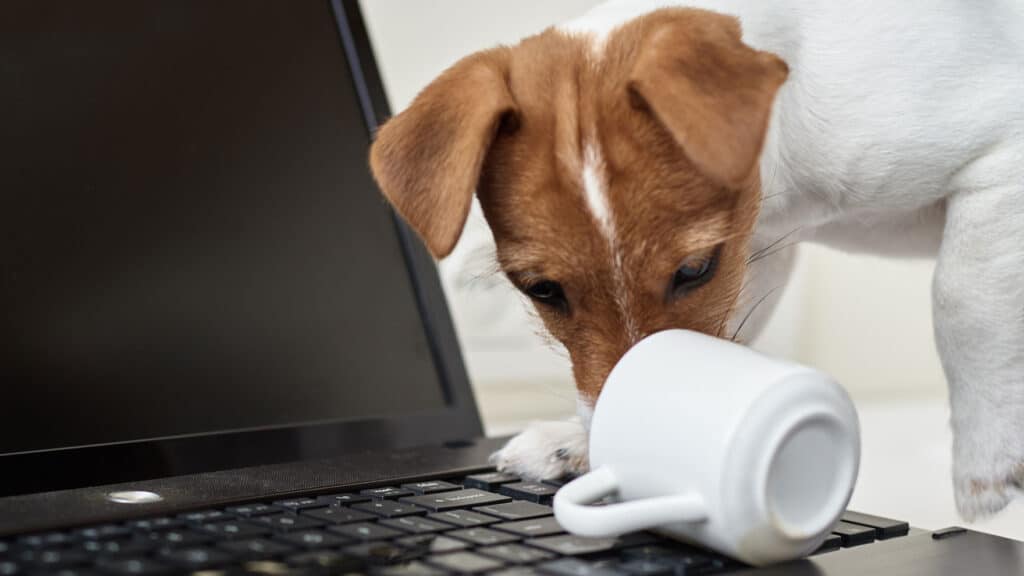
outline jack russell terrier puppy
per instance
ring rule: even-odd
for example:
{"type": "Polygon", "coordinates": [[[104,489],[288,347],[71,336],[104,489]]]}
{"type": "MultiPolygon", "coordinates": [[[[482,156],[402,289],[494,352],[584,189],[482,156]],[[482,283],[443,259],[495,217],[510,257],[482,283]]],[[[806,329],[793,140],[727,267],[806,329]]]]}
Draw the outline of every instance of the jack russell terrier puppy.
{"type": "Polygon", "coordinates": [[[792,267],[791,251],[779,249],[797,240],[819,242],[851,251],[938,257],[932,290],[936,341],[949,385],[954,437],[954,485],[959,510],[967,520],[1003,509],[1024,484],[1024,3],[1019,0],[850,0],[695,0],[688,2],[612,0],[574,21],[506,47],[479,52],[459,61],[421,92],[410,107],[380,128],[370,161],[382,192],[438,259],[448,254],[459,239],[475,190],[496,242],[498,263],[511,282],[532,299],[545,326],[569,352],[579,396],[580,418],[569,422],[535,424],[494,456],[498,467],[529,477],[555,477],[587,468],[587,416],[612,366],[629,347],[650,332],[680,327],[744,341],[756,334],[792,267]]]}

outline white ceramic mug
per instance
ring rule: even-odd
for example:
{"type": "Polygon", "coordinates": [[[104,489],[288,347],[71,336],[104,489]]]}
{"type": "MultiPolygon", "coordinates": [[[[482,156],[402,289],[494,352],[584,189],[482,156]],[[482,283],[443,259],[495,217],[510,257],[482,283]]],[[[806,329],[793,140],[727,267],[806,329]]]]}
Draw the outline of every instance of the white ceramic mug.
{"type": "Polygon", "coordinates": [[[814,551],[825,539],[849,501],[859,467],[859,427],[855,409],[843,389],[831,377],[809,368],[765,356],[737,344],[687,330],[669,330],[649,336],[630,349],[612,370],[596,404],[590,428],[590,472],[563,486],[553,499],[556,518],[570,532],[586,536],[609,536],[645,529],[708,547],[751,564],[761,565],[799,557],[814,551]],[[619,501],[599,506],[586,505],[610,495],[619,501]]]}

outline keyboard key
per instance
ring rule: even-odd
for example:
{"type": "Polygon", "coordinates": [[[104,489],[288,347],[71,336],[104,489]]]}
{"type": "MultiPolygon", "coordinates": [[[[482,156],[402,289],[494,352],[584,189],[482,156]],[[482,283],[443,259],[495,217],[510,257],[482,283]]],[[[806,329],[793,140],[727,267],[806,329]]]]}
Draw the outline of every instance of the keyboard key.
{"type": "Polygon", "coordinates": [[[339,506],[333,506],[304,511],[301,515],[332,524],[340,524],[356,522],[368,520],[376,518],[376,515],[339,506]]]}
{"type": "Polygon", "coordinates": [[[370,513],[388,518],[395,518],[404,516],[425,514],[426,510],[412,504],[404,502],[396,502],[392,500],[375,500],[375,501],[357,504],[352,505],[352,509],[370,513]]]}
{"type": "Polygon", "coordinates": [[[201,530],[220,537],[228,539],[248,539],[263,536],[271,533],[271,528],[264,524],[257,524],[252,522],[240,521],[227,521],[216,523],[209,523],[201,526],[201,530]]]}
{"type": "Polygon", "coordinates": [[[426,564],[417,561],[399,565],[386,567],[379,569],[374,573],[380,576],[443,576],[446,572],[436,569],[426,564]]]}
{"type": "Polygon", "coordinates": [[[634,574],[638,576],[673,576],[676,574],[692,574],[695,569],[689,569],[684,567],[680,570],[681,567],[665,559],[654,559],[636,558],[614,564],[608,567],[621,574],[634,574]]]}
{"type": "Polygon", "coordinates": [[[444,536],[426,535],[418,535],[398,539],[394,542],[401,546],[420,550],[431,553],[441,553],[467,549],[470,545],[466,542],[444,536]]]}
{"type": "Polygon", "coordinates": [[[299,516],[286,513],[256,518],[254,521],[265,524],[275,531],[282,532],[287,532],[317,528],[324,526],[324,522],[310,518],[306,516],[299,516]]]}
{"type": "Polygon", "coordinates": [[[600,538],[589,538],[569,534],[526,540],[525,544],[543,549],[563,556],[575,556],[592,554],[617,550],[629,546],[639,545],[656,540],[645,533],[634,533],[618,537],[600,538]]]}
{"type": "Polygon", "coordinates": [[[332,532],[355,539],[362,540],[377,540],[393,538],[404,534],[403,532],[384,526],[371,523],[361,522],[359,523],[348,524],[332,526],[327,529],[332,532]]]}
{"type": "Polygon", "coordinates": [[[505,566],[502,562],[496,559],[490,558],[469,552],[453,552],[448,554],[431,556],[426,559],[427,563],[458,573],[478,573],[497,569],[505,566]]]}
{"type": "Polygon", "coordinates": [[[256,503],[230,507],[225,511],[238,516],[247,517],[257,517],[282,512],[277,507],[262,503],[256,503]]]}
{"type": "Polygon", "coordinates": [[[713,565],[713,559],[693,548],[682,546],[647,545],[628,548],[622,551],[622,556],[628,559],[668,564],[674,566],[675,573],[691,573],[695,571],[704,571],[713,565]]]}
{"type": "Polygon", "coordinates": [[[435,481],[427,481],[402,484],[402,488],[413,492],[420,495],[457,490],[462,489],[462,486],[444,481],[433,480],[435,481]]]}
{"type": "MultiPolygon", "coordinates": [[[[335,551],[321,550],[315,550],[292,555],[285,559],[286,565],[282,571],[270,570],[265,570],[257,572],[251,570],[245,574],[290,574],[294,573],[293,567],[315,567],[327,570],[322,574],[361,574],[365,567],[363,562],[347,554],[335,551]]],[[[313,574],[321,574],[321,571],[314,571],[313,574]]],[[[300,571],[301,574],[307,574],[307,571],[300,571]]]]}
{"type": "Polygon", "coordinates": [[[673,576],[676,574],[691,574],[702,571],[692,568],[683,567],[680,571],[681,567],[665,559],[646,559],[638,558],[608,566],[621,574],[634,574],[638,576],[673,576]]]}
{"type": "MultiPolygon", "coordinates": [[[[66,567],[55,570],[43,572],[31,572],[31,576],[100,576],[100,573],[85,567],[66,567]]],[[[2,569],[0,569],[0,575],[5,575],[2,569]]]]}
{"type": "Polygon", "coordinates": [[[144,555],[158,545],[156,543],[138,538],[133,539],[109,540],[89,540],[82,542],[78,548],[91,555],[117,556],[130,555],[135,556],[144,555]]]}
{"type": "Polygon", "coordinates": [[[840,535],[843,547],[850,547],[870,543],[875,540],[875,529],[871,527],[863,526],[840,521],[832,529],[832,533],[840,535]]]}
{"type": "Polygon", "coordinates": [[[123,526],[111,524],[90,527],[79,529],[75,533],[78,538],[92,540],[123,538],[131,534],[130,529],[123,526]]]}
{"type": "Polygon", "coordinates": [[[500,493],[517,499],[521,499],[542,504],[549,504],[558,488],[541,482],[519,482],[515,483],[504,484],[500,488],[500,493]]]}
{"type": "Polygon", "coordinates": [[[132,528],[145,531],[166,530],[180,527],[185,524],[184,520],[168,517],[153,518],[133,521],[128,524],[132,528]]]}
{"type": "Polygon", "coordinates": [[[520,478],[513,475],[501,472],[491,472],[487,473],[477,474],[468,476],[464,479],[463,483],[466,488],[476,488],[491,491],[497,491],[502,484],[515,482],[519,482],[520,478]]]}
{"type": "Polygon", "coordinates": [[[17,563],[12,560],[8,560],[0,559],[0,576],[11,576],[18,575],[23,573],[22,567],[17,563]]]}
{"type": "Polygon", "coordinates": [[[524,566],[517,566],[515,567],[509,568],[495,572],[491,572],[489,576],[538,576],[543,573],[532,567],[524,566]]]}
{"type": "Polygon", "coordinates": [[[530,502],[519,501],[515,501],[504,504],[474,508],[474,511],[480,512],[508,520],[522,520],[545,516],[549,516],[553,514],[552,509],[548,506],[538,504],[530,502]]]}
{"type": "Polygon", "coordinates": [[[361,490],[361,494],[368,496],[374,499],[396,499],[401,497],[412,496],[414,493],[410,490],[392,486],[387,486],[385,487],[373,488],[361,490]]]}
{"type": "Polygon", "coordinates": [[[218,543],[218,546],[226,550],[231,554],[242,560],[257,560],[281,556],[295,551],[295,548],[286,544],[276,541],[264,539],[249,539],[218,543]]]}
{"type": "Polygon", "coordinates": [[[447,535],[451,537],[470,542],[477,545],[484,546],[509,543],[520,540],[520,537],[509,533],[500,532],[486,528],[470,528],[449,532],[447,535]]]}
{"type": "Polygon", "coordinates": [[[452,526],[417,516],[410,516],[406,517],[380,520],[380,524],[401,530],[409,533],[418,534],[432,533],[451,529],[452,526]]]}
{"type": "MultiPolygon", "coordinates": [[[[244,563],[244,572],[241,574],[280,575],[286,575],[295,573],[294,567],[287,564],[283,561],[273,560],[257,560],[244,563]]],[[[225,576],[224,572],[217,571],[210,576],[225,576]]],[[[234,575],[238,573],[232,570],[225,574],[234,575]]],[[[298,571],[299,574],[305,574],[305,571],[298,571]]]]}
{"type": "Polygon", "coordinates": [[[328,505],[321,502],[317,499],[313,498],[291,498],[293,499],[278,500],[273,502],[274,505],[281,508],[293,511],[305,510],[306,509],[323,507],[328,505]]]}
{"type": "Polygon", "coordinates": [[[677,572],[680,567],[664,559],[647,559],[638,558],[614,564],[608,567],[621,574],[634,574],[638,576],[673,576],[678,573],[687,574],[692,574],[694,571],[685,569],[681,572],[677,572]]]}
{"type": "Polygon", "coordinates": [[[539,537],[560,534],[564,533],[565,531],[553,516],[513,522],[505,522],[491,526],[495,529],[510,532],[525,537],[539,537]]]}
{"type": "Polygon", "coordinates": [[[473,507],[483,505],[511,502],[509,497],[477,489],[465,489],[456,491],[402,498],[401,502],[414,504],[428,509],[434,512],[439,512],[452,509],[473,507]]]}
{"type": "Polygon", "coordinates": [[[304,530],[286,534],[279,537],[278,540],[294,545],[307,548],[327,548],[336,547],[350,542],[350,540],[341,536],[320,530],[304,530]]]}
{"type": "MultiPolygon", "coordinates": [[[[50,533],[36,534],[23,537],[19,539],[19,543],[23,546],[32,547],[64,546],[69,544],[74,541],[72,535],[62,532],[48,532],[50,533]]],[[[7,546],[6,544],[0,543],[0,546],[7,546]]]]}
{"type": "Polygon", "coordinates": [[[820,546],[811,554],[818,554],[833,551],[839,549],[841,546],[842,540],[840,535],[836,534],[830,534],[820,546]]]}
{"type": "Polygon", "coordinates": [[[148,535],[151,542],[155,543],[159,545],[174,547],[185,546],[192,546],[204,544],[213,540],[211,535],[204,533],[200,533],[185,529],[175,529],[159,532],[153,532],[148,535]]]}
{"type": "Polygon", "coordinates": [[[181,514],[177,517],[187,522],[199,524],[231,519],[231,515],[219,510],[202,510],[181,514]]]}
{"type": "Polygon", "coordinates": [[[6,554],[10,551],[10,547],[11,548],[9,543],[4,541],[0,541],[0,555],[2,555],[6,554]]]}
{"type": "Polygon", "coordinates": [[[899,521],[877,516],[855,512],[847,511],[842,516],[842,520],[849,523],[872,527],[876,532],[875,537],[880,540],[901,536],[906,536],[909,532],[909,525],[907,522],[899,521]]]}
{"type": "Polygon", "coordinates": [[[317,498],[318,501],[330,506],[345,505],[369,501],[373,498],[367,495],[347,493],[339,493],[341,494],[336,494],[321,496],[317,498]]]}
{"type": "Polygon", "coordinates": [[[943,540],[959,536],[968,532],[968,529],[958,526],[952,526],[942,529],[936,530],[931,533],[931,538],[934,540],[943,540]]]}
{"type": "Polygon", "coordinates": [[[166,564],[150,559],[142,557],[135,558],[105,558],[97,561],[97,567],[103,572],[118,575],[142,575],[147,576],[161,574],[168,574],[181,571],[174,569],[166,564]]]}
{"type": "Polygon", "coordinates": [[[426,515],[428,519],[435,520],[461,527],[470,527],[483,526],[496,523],[500,521],[498,518],[466,510],[451,510],[443,512],[426,515]]]}
{"type": "Polygon", "coordinates": [[[232,556],[226,551],[205,547],[186,547],[170,550],[166,550],[160,554],[160,559],[170,564],[180,567],[194,570],[210,568],[224,565],[233,560],[232,556]]]}
{"type": "Polygon", "coordinates": [[[538,568],[543,574],[547,574],[555,576],[614,576],[622,573],[614,569],[600,564],[589,563],[575,558],[566,558],[540,564],[538,568]]]}
{"type": "Polygon", "coordinates": [[[75,566],[85,564],[91,560],[91,556],[87,553],[78,549],[64,549],[57,548],[53,549],[27,549],[21,552],[17,557],[19,561],[39,567],[53,569],[75,566]]]}
{"type": "Polygon", "coordinates": [[[344,548],[344,553],[362,560],[367,564],[375,565],[392,564],[414,561],[425,555],[424,551],[403,547],[391,542],[381,541],[372,541],[344,548]]]}
{"type": "Polygon", "coordinates": [[[619,573],[648,576],[673,576],[676,572],[676,566],[668,561],[661,559],[650,559],[636,558],[634,559],[617,563],[614,567],[619,573]]]}
{"type": "Polygon", "coordinates": [[[555,556],[549,553],[535,548],[531,548],[516,544],[502,544],[504,545],[490,546],[476,550],[478,553],[499,559],[512,564],[524,564],[553,559],[555,556]]]}

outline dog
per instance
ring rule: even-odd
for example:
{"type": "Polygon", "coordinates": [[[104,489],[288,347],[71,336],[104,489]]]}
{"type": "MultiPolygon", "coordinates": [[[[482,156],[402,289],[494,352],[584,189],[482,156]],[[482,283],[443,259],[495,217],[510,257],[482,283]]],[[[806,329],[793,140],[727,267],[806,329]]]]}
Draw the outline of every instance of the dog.
{"type": "Polygon", "coordinates": [[[968,520],[1000,511],[1024,486],[1024,3],[1017,0],[851,0],[695,0],[687,2],[611,0],[576,20],[519,42],[469,55],[442,74],[379,130],[370,153],[371,168],[384,195],[438,259],[450,253],[459,238],[475,192],[495,240],[498,263],[508,279],[532,301],[548,332],[568,350],[578,391],[579,417],[569,422],[537,423],[493,456],[498,467],[530,478],[551,478],[586,470],[588,418],[607,374],[625,351],[644,336],[667,328],[684,328],[746,342],[767,318],[792,267],[791,243],[811,240],[850,251],[902,256],[937,255],[932,291],[935,337],[949,386],[954,442],[953,480],[958,510],[968,520]]]}

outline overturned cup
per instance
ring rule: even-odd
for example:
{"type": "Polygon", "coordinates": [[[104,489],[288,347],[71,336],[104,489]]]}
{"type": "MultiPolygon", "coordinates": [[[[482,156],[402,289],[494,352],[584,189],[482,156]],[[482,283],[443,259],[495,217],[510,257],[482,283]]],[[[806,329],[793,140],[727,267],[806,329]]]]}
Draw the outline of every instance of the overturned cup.
{"type": "Polygon", "coordinates": [[[586,536],[611,536],[644,529],[707,547],[756,566],[804,556],[820,547],[849,501],[858,472],[860,444],[857,414],[847,394],[833,379],[814,369],[768,357],[740,345],[691,331],[671,330],[649,336],[630,349],[611,371],[595,408],[590,431],[590,472],[565,485],[555,496],[554,509],[559,523],[570,532],[586,536]],[[587,505],[609,495],[617,501],[599,506],[587,505]]]}

